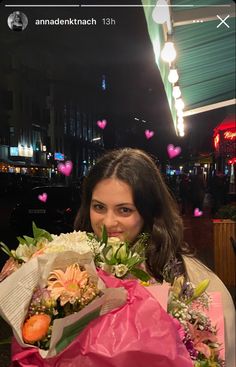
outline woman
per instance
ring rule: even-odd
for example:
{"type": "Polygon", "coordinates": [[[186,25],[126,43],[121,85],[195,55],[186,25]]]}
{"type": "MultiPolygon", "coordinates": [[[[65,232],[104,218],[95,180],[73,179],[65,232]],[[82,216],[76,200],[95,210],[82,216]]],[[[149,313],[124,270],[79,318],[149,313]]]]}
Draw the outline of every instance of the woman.
{"type": "Polygon", "coordinates": [[[134,243],[141,232],[148,232],[150,236],[146,248],[146,269],[157,281],[170,280],[166,278],[168,266],[173,260],[179,264],[181,272],[185,277],[195,284],[206,278],[210,279],[209,291],[216,291],[221,292],[224,311],[225,329],[226,366],[231,367],[235,366],[235,315],[233,301],[227,289],[218,277],[206,267],[194,258],[194,252],[183,240],[183,224],[178,212],[176,203],[169,192],[153,160],[143,151],[127,148],[106,153],[90,171],[85,181],[81,206],[75,221],[75,229],[79,230],[92,231],[101,238],[102,225],[106,226],[109,237],[115,237],[134,243]]]}
{"type": "Polygon", "coordinates": [[[14,31],[22,31],[23,29],[23,22],[21,17],[21,13],[17,11],[13,13],[13,18],[11,24],[11,29],[14,31]]]}

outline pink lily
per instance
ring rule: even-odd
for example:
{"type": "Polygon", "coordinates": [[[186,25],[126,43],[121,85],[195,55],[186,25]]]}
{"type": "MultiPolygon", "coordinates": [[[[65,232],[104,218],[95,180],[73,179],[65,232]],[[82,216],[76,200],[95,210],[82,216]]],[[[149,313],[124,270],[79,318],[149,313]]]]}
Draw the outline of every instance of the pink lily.
{"type": "Polygon", "coordinates": [[[198,329],[196,323],[194,325],[188,322],[188,327],[190,336],[193,342],[194,348],[198,351],[205,355],[206,358],[210,358],[211,354],[211,348],[205,343],[208,341],[215,343],[217,342],[217,338],[214,334],[209,331],[201,330],[198,329]]]}

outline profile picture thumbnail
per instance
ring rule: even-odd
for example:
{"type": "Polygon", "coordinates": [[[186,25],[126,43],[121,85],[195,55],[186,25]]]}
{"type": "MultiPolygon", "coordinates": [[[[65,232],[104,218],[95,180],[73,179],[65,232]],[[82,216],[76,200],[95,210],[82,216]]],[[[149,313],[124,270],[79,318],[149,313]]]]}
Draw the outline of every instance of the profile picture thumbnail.
{"type": "Polygon", "coordinates": [[[28,19],[26,15],[22,12],[20,11],[16,11],[12,13],[11,13],[8,18],[7,21],[9,28],[13,31],[22,31],[27,27],[28,23],[28,19]]]}

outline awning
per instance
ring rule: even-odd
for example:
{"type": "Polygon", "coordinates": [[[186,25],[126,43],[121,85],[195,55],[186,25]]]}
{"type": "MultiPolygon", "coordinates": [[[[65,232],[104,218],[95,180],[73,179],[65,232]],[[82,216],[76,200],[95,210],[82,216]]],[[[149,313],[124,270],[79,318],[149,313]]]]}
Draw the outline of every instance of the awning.
{"type": "MultiPolygon", "coordinates": [[[[179,75],[179,79],[178,83],[180,87],[185,105],[184,116],[187,116],[235,104],[235,2],[227,0],[206,0],[201,2],[202,5],[193,5],[195,2],[187,0],[171,0],[169,9],[171,22],[171,30],[167,23],[157,24],[153,19],[152,14],[157,2],[153,0],[146,1],[142,0],[149,33],[152,42],[157,64],[159,68],[168,99],[175,127],[176,127],[176,115],[172,93],[172,85],[167,79],[169,71],[169,65],[163,62],[160,57],[160,52],[166,39],[168,33],[172,33],[173,40],[177,51],[177,57],[175,63],[179,75]]],[[[158,7],[155,11],[163,11],[163,7],[158,7]]]]}

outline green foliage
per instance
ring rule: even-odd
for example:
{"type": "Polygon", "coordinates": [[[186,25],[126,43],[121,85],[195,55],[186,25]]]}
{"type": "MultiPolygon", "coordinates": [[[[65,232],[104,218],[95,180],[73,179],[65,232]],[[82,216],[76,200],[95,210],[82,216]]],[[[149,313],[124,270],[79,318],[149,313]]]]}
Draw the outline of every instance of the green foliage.
{"type": "MultiPolygon", "coordinates": [[[[53,239],[50,233],[43,229],[37,227],[35,223],[33,222],[32,221],[33,236],[35,237],[32,237],[25,235],[22,237],[18,236],[17,239],[21,245],[25,245],[30,246],[30,245],[35,246],[39,242],[44,239],[48,239],[48,241],[52,241],[53,239]]],[[[0,249],[4,252],[10,257],[12,257],[19,262],[20,262],[24,261],[20,259],[9,249],[9,247],[2,242],[0,242],[0,249]]]]}
{"type": "Polygon", "coordinates": [[[128,273],[130,273],[134,276],[142,281],[146,281],[150,280],[150,276],[143,270],[138,266],[145,261],[144,252],[144,248],[147,242],[148,236],[147,234],[140,235],[138,241],[131,248],[127,241],[122,242],[118,243],[113,246],[109,241],[105,225],[102,230],[102,238],[100,242],[101,249],[100,255],[98,259],[98,263],[101,263],[116,267],[123,265],[125,266],[121,272],[122,275],[115,275],[121,278],[127,276],[128,273]]]}
{"type": "Polygon", "coordinates": [[[215,218],[220,219],[229,219],[235,221],[236,221],[236,205],[234,204],[229,204],[225,205],[220,208],[219,209],[215,215],[215,218]]]}
{"type": "Polygon", "coordinates": [[[106,229],[106,228],[103,224],[102,231],[102,238],[101,243],[105,243],[103,244],[107,245],[108,237],[106,229]]]}

